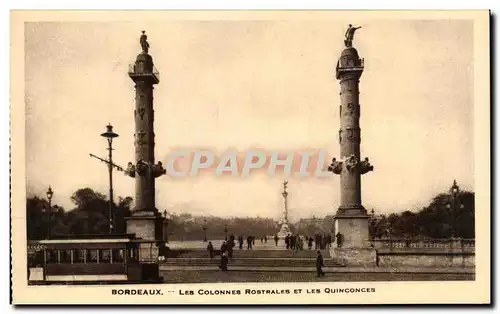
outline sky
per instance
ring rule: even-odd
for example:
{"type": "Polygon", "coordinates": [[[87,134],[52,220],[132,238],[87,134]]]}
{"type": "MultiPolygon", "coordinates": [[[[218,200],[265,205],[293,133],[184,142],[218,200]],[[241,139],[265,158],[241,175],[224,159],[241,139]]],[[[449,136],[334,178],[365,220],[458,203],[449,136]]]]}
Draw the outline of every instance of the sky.
{"type": "MultiPolygon", "coordinates": [[[[335,78],[335,66],[343,48],[344,33],[349,22],[363,27],[355,34],[354,45],[365,62],[365,69],[360,80],[361,128],[361,158],[368,157],[375,170],[362,176],[362,202],[365,207],[384,213],[418,210],[430,202],[433,196],[447,190],[455,178],[463,189],[474,191],[473,94],[473,22],[466,20],[373,20],[347,21],[335,19],[292,19],[248,21],[186,21],[164,20],[133,22],[42,22],[25,24],[26,165],[28,195],[44,196],[49,184],[55,192],[52,203],[71,209],[70,195],[79,188],[90,187],[104,194],[108,193],[108,172],[105,164],[89,157],[89,152],[106,158],[106,141],[100,136],[109,122],[120,136],[113,142],[115,163],[124,166],[134,158],[134,85],[126,73],[140,51],[139,38],[141,29],[146,30],[156,68],[160,71],[160,82],[154,89],[156,159],[164,162],[168,154],[180,148],[208,148],[214,151],[234,150],[244,152],[256,147],[269,151],[326,151],[330,156],[339,158],[339,83],[335,78]]],[[[187,178],[160,177],[156,181],[156,207],[162,211],[199,215],[280,217],[284,206],[281,194],[283,177],[257,173],[245,178],[216,177],[209,175],[187,178]]],[[[333,215],[340,203],[340,177],[325,178],[288,178],[289,217],[292,221],[303,217],[333,215]]],[[[115,202],[117,196],[134,196],[135,180],[115,171],[114,176],[115,202]]]]}

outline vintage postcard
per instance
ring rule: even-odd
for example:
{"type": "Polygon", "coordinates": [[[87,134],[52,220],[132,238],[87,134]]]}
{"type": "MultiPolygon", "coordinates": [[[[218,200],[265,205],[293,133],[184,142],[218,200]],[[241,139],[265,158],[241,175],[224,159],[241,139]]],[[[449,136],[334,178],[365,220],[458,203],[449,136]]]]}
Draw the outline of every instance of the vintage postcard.
{"type": "Polygon", "coordinates": [[[12,291],[14,304],[484,304],[490,303],[490,11],[28,11],[12,11],[11,16],[11,171],[12,291]]]}

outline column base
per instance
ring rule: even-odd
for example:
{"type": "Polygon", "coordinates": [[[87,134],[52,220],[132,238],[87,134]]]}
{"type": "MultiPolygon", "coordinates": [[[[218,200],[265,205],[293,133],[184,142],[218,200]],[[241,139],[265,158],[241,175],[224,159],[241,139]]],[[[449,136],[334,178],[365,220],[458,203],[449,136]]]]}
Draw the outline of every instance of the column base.
{"type": "Polygon", "coordinates": [[[332,247],[330,250],[330,256],[337,262],[344,266],[361,267],[376,267],[377,254],[375,248],[338,248],[332,247]]]}
{"type": "Polygon", "coordinates": [[[135,211],[130,217],[126,217],[126,229],[128,234],[135,234],[136,238],[152,241],[163,241],[163,219],[159,213],[155,211],[135,211]]]}
{"type": "Polygon", "coordinates": [[[337,238],[337,234],[340,233],[341,237],[341,248],[370,248],[369,238],[369,234],[368,223],[369,215],[339,215],[337,214],[334,219],[334,224],[336,245],[338,241],[337,238]]]}
{"type": "Polygon", "coordinates": [[[361,205],[356,204],[354,205],[340,205],[337,211],[336,216],[358,216],[367,215],[367,210],[361,205]]]}

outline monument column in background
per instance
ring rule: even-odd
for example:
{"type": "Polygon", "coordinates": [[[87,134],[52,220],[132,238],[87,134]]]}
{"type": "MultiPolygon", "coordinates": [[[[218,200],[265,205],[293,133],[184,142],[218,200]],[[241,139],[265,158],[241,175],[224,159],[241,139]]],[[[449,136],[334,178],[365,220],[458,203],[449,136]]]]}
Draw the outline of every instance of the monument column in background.
{"type": "MultiPolygon", "coordinates": [[[[344,43],[345,47],[337,64],[336,71],[336,77],[340,82],[340,104],[339,108],[340,118],[339,142],[340,146],[341,160],[337,161],[334,157],[329,170],[340,175],[341,187],[341,201],[334,220],[336,233],[341,233],[343,242],[342,248],[346,249],[357,248],[369,248],[368,220],[369,216],[361,201],[361,176],[373,169],[366,157],[362,162],[360,154],[361,131],[359,122],[360,118],[359,87],[359,80],[364,69],[364,60],[360,58],[357,51],[352,45],[354,33],[357,29],[349,25],[344,43]]],[[[350,255],[360,253],[360,251],[351,251],[350,255]]]]}
{"type": "Polygon", "coordinates": [[[159,74],[154,66],[152,57],[148,54],[149,46],[144,30],[140,39],[142,51],[137,57],[135,63],[130,66],[128,74],[135,84],[135,92],[136,90],[134,115],[135,123],[135,164],[129,163],[126,173],[130,176],[135,178],[135,207],[132,215],[127,220],[127,233],[134,233],[145,242],[141,246],[141,260],[156,260],[158,253],[158,247],[162,239],[163,229],[162,218],[155,206],[155,178],[165,174],[161,162],[155,165],[154,149],[155,145],[153,98],[153,85],[159,83],[159,74]]]}
{"type": "Polygon", "coordinates": [[[280,239],[284,239],[287,235],[291,233],[288,223],[288,194],[287,189],[288,181],[285,180],[283,183],[283,190],[282,195],[284,200],[284,204],[283,215],[281,222],[281,227],[279,233],[278,231],[278,236],[280,239]]]}

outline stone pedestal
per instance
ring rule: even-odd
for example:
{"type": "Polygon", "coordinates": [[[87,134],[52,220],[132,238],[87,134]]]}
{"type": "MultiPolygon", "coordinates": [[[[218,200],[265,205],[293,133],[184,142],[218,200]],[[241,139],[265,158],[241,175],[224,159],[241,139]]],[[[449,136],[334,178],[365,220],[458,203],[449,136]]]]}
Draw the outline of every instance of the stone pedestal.
{"type": "Polygon", "coordinates": [[[337,215],[334,219],[334,227],[336,235],[339,231],[343,238],[342,247],[347,248],[357,247],[358,248],[369,248],[369,234],[368,223],[369,215],[359,215],[353,216],[341,215],[337,215]]]}
{"type": "Polygon", "coordinates": [[[343,265],[347,266],[362,267],[375,267],[377,257],[376,250],[370,246],[369,239],[369,226],[368,222],[369,216],[364,213],[364,209],[350,210],[345,211],[341,207],[334,219],[335,227],[335,233],[339,232],[342,236],[343,240],[341,248],[337,248],[336,242],[332,247],[330,251],[331,257],[343,265]]]}
{"type": "Polygon", "coordinates": [[[281,225],[281,228],[277,235],[279,239],[284,239],[287,235],[291,233],[290,229],[287,223],[285,223],[281,225]]]}
{"type": "Polygon", "coordinates": [[[140,243],[139,254],[139,261],[157,261],[159,253],[159,248],[163,245],[162,236],[163,232],[162,227],[162,219],[159,214],[151,211],[139,211],[132,214],[132,216],[126,218],[127,220],[127,233],[135,235],[140,243]]]}
{"type": "Polygon", "coordinates": [[[334,260],[342,265],[346,266],[361,267],[376,267],[376,261],[377,257],[376,250],[372,248],[340,248],[332,247],[330,250],[330,255],[334,260]]]}

